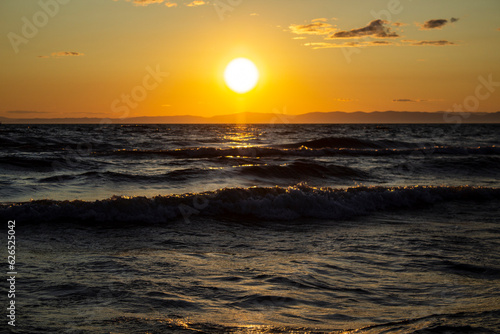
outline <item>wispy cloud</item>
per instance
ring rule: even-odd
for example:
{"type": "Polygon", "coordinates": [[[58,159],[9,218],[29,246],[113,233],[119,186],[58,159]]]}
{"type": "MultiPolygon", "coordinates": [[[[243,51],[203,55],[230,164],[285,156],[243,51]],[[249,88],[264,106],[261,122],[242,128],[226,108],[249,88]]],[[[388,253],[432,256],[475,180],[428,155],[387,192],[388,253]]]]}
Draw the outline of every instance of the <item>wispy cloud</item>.
{"type": "Polygon", "coordinates": [[[308,42],[310,43],[305,43],[304,46],[309,46],[313,48],[314,49],[333,48],[338,47],[342,47],[341,45],[332,43],[320,42],[308,42]]]}
{"type": "Polygon", "coordinates": [[[410,44],[408,45],[417,46],[442,46],[457,45],[456,43],[446,40],[424,40],[420,41],[410,40],[406,40],[402,42],[404,42],[410,44]]]}
{"type": "Polygon", "coordinates": [[[389,45],[393,44],[392,42],[383,40],[377,40],[373,41],[365,42],[365,45],[373,45],[371,46],[380,45],[389,45]]]}
{"type": "Polygon", "coordinates": [[[428,100],[414,99],[408,99],[404,98],[402,99],[395,99],[391,101],[394,102],[398,102],[411,103],[424,102],[428,100]]]}
{"type": "Polygon", "coordinates": [[[54,58],[67,57],[84,56],[85,54],[80,52],[68,51],[61,51],[59,52],[53,52],[51,56],[43,55],[36,56],[39,58],[54,58]]]}
{"type": "MultiPolygon", "coordinates": [[[[159,4],[164,3],[165,6],[170,8],[171,7],[177,7],[179,3],[167,0],[124,0],[127,2],[131,2],[135,6],[147,6],[153,4],[159,4]]],[[[191,0],[193,1],[183,3],[185,6],[190,7],[196,7],[209,4],[208,1],[202,0],[191,0]]],[[[116,1],[121,1],[119,0],[113,0],[116,1]]]]}
{"type": "Polygon", "coordinates": [[[339,31],[335,33],[329,37],[330,39],[351,38],[359,38],[368,36],[376,38],[395,38],[400,36],[391,30],[391,28],[387,26],[389,22],[384,20],[378,19],[379,20],[374,20],[364,27],[349,30],[339,31]]]}
{"type": "MultiPolygon", "coordinates": [[[[165,0],[134,0],[132,1],[135,6],[147,6],[151,4],[158,4],[163,2],[165,0]]],[[[130,0],[125,0],[128,2],[130,2],[130,0]]],[[[118,0],[114,0],[116,1],[118,0]]]]}
{"type": "Polygon", "coordinates": [[[12,114],[45,114],[49,112],[41,111],[36,111],[18,110],[13,110],[11,111],[7,111],[7,113],[12,114]]]}
{"type": "MultiPolygon", "coordinates": [[[[318,18],[305,25],[293,24],[289,26],[289,31],[302,36],[292,38],[295,39],[307,39],[303,36],[307,36],[308,42],[302,45],[316,49],[339,48],[362,48],[376,46],[450,46],[457,45],[456,43],[445,39],[439,40],[402,40],[398,28],[408,25],[402,22],[391,22],[384,20],[373,20],[364,27],[347,30],[339,30],[328,22],[327,18],[318,18]],[[322,36],[323,41],[312,41],[308,38],[318,38],[313,35],[322,36]]],[[[459,20],[458,18],[453,18],[449,20],[429,20],[423,26],[428,27],[425,29],[437,29],[450,22],[455,22],[459,20]]]]}
{"type": "Polygon", "coordinates": [[[316,42],[307,43],[303,44],[306,46],[310,46],[314,49],[337,48],[348,48],[352,47],[361,48],[372,46],[386,46],[394,44],[389,41],[349,41],[351,42],[339,43],[316,42]]]}
{"type": "Polygon", "coordinates": [[[418,24],[416,25],[420,26],[420,30],[424,30],[441,29],[449,22],[453,23],[458,21],[460,19],[458,18],[453,18],[453,16],[450,20],[444,19],[432,19],[427,21],[422,24],[418,24]]]}
{"type": "Polygon", "coordinates": [[[57,57],[74,56],[84,56],[84,53],[76,52],[70,51],[72,52],[66,51],[63,51],[59,52],[55,52],[51,54],[53,57],[57,57]]]}
{"type": "Polygon", "coordinates": [[[322,21],[326,19],[320,18],[321,19],[316,19],[311,22],[313,23],[303,25],[297,24],[291,24],[289,27],[290,31],[295,34],[322,35],[329,34],[335,30],[335,29],[332,25],[322,21]]]}
{"type": "Polygon", "coordinates": [[[455,43],[450,41],[444,40],[429,41],[425,40],[421,41],[415,40],[404,40],[395,42],[391,41],[381,40],[376,40],[372,41],[352,41],[341,43],[315,42],[309,42],[304,44],[304,46],[312,47],[314,49],[341,48],[361,48],[379,46],[441,46],[447,46],[458,45],[455,43]]]}
{"type": "Polygon", "coordinates": [[[195,7],[207,4],[208,3],[202,0],[195,0],[187,4],[186,5],[186,6],[191,7],[195,7]]]}

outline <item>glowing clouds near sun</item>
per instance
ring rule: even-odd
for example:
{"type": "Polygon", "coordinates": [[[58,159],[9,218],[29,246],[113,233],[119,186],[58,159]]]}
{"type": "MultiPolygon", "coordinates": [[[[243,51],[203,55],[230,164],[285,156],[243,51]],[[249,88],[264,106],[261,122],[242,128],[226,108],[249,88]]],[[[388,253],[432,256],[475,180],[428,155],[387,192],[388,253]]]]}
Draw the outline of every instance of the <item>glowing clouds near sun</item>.
{"type": "Polygon", "coordinates": [[[248,59],[244,58],[236,58],[229,63],[226,68],[224,72],[224,79],[228,87],[235,92],[241,94],[247,93],[251,90],[257,85],[259,77],[259,72],[257,68],[253,62],[248,59]]]}

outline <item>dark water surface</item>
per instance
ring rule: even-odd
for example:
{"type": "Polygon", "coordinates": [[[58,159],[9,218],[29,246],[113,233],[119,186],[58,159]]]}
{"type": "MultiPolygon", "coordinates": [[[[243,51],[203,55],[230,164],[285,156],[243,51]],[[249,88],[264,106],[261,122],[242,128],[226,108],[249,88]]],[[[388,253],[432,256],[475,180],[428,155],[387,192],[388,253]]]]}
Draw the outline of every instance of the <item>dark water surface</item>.
{"type": "MultiPolygon", "coordinates": [[[[16,281],[17,333],[460,333],[500,333],[500,147],[500,125],[169,125],[107,126],[87,125],[1,125],[0,132],[0,216],[3,220],[16,219],[16,258],[18,275],[16,281]]],[[[6,243],[6,229],[2,229],[2,245],[6,243]]]]}

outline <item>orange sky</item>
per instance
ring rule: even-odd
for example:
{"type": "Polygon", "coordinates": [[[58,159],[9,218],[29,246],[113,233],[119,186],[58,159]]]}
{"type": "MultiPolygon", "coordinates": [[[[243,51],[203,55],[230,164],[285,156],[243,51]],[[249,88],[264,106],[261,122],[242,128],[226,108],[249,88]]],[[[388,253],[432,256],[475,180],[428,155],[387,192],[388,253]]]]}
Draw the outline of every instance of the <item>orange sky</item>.
{"type": "Polygon", "coordinates": [[[0,4],[1,49],[0,116],[13,118],[90,117],[112,118],[137,116],[184,115],[209,116],[246,111],[267,113],[277,110],[295,114],[317,111],[369,111],[382,110],[437,111],[455,110],[496,112],[500,110],[500,43],[499,0],[418,1],[402,0],[381,1],[361,0],[357,2],[334,0],[286,1],[235,0],[201,1],[50,0],[32,1],[3,0],[0,4]],[[224,67],[237,56],[251,59],[259,69],[261,77],[257,87],[249,93],[238,94],[228,89],[223,80],[224,67]]]}

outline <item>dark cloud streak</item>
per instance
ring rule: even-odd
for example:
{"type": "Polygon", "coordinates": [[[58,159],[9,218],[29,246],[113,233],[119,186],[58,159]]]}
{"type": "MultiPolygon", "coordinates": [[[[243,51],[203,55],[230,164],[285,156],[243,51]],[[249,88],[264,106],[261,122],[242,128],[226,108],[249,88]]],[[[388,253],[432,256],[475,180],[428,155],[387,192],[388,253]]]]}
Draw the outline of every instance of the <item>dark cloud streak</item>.
{"type": "Polygon", "coordinates": [[[52,56],[56,57],[69,56],[83,56],[84,54],[79,52],[67,51],[64,51],[60,52],[56,52],[52,53],[52,56]]]}
{"type": "Polygon", "coordinates": [[[409,102],[411,103],[422,102],[426,100],[422,100],[406,99],[395,99],[391,102],[409,102]]]}
{"type": "Polygon", "coordinates": [[[429,20],[422,24],[420,24],[421,30],[441,29],[450,22],[451,23],[453,23],[459,21],[459,18],[455,18],[453,16],[450,20],[444,19],[433,19],[429,20]]]}
{"type": "Polygon", "coordinates": [[[434,46],[439,46],[456,45],[456,43],[445,40],[438,40],[430,41],[425,40],[421,41],[409,41],[410,43],[410,45],[417,46],[423,46],[427,45],[434,46]]]}
{"type": "Polygon", "coordinates": [[[330,39],[351,38],[359,38],[367,36],[378,38],[395,38],[400,36],[391,30],[391,28],[387,27],[388,22],[384,20],[379,19],[371,21],[367,26],[361,28],[353,29],[346,31],[339,31],[335,33],[329,37],[330,39]]]}
{"type": "Polygon", "coordinates": [[[15,110],[11,111],[7,111],[7,113],[12,114],[45,114],[49,112],[41,111],[36,111],[18,110],[15,110]]]}

